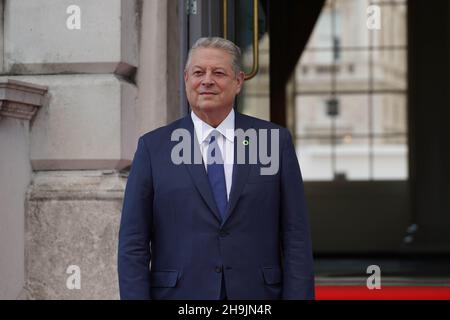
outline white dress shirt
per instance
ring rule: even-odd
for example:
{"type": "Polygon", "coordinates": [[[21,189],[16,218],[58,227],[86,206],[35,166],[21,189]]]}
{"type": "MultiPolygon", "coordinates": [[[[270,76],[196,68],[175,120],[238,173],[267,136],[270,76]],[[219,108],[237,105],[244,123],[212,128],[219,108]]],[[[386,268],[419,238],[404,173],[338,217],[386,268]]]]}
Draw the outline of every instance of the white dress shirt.
{"type": "Polygon", "coordinates": [[[191,110],[191,117],[194,125],[195,131],[205,166],[206,171],[207,169],[207,152],[211,134],[213,130],[217,130],[219,133],[217,140],[224,162],[224,170],[226,183],[227,197],[229,201],[230,189],[231,191],[234,157],[234,140],[235,118],[235,113],[233,108],[223,121],[215,128],[206,123],[202,120],[191,110]]]}

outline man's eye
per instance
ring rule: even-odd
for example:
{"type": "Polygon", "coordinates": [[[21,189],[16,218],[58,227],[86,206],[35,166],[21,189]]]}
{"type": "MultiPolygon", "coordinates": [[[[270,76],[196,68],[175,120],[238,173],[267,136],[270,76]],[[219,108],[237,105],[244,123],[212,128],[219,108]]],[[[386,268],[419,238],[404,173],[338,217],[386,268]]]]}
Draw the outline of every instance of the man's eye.
{"type": "Polygon", "coordinates": [[[225,74],[222,72],[215,72],[215,75],[219,76],[223,76],[225,74]]]}
{"type": "Polygon", "coordinates": [[[193,74],[196,76],[200,76],[204,73],[200,71],[199,71],[195,71],[193,74]]]}

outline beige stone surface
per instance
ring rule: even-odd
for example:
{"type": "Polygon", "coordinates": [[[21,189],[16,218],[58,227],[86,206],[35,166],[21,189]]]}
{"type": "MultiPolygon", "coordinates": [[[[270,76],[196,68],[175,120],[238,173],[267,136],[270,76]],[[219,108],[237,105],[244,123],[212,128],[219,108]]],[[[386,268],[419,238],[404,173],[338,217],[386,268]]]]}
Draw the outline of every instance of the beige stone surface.
{"type": "Polygon", "coordinates": [[[117,250],[118,232],[123,194],[127,178],[116,171],[77,171],[63,172],[40,172],[35,174],[29,189],[26,211],[26,248],[25,252],[26,268],[26,291],[28,299],[118,299],[117,262],[117,250]],[[67,289],[66,282],[71,274],[65,273],[70,265],[79,266],[81,273],[81,289],[67,289]]]}
{"type": "Polygon", "coordinates": [[[48,90],[46,101],[31,124],[30,149],[31,163],[34,170],[121,169],[129,165],[135,150],[138,138],[138,125],[139,117],[136,104],[137,96],[137,90],[136,86],[115,75],[57,75],[0,77],[0,81],[8,79],[15,79],[47,86],[48,90]]]}
{"type": "Polygon", "coordinates": [[[62,72],[79,73],[111,73],[126,74],[137,66],[138,57],[139,13],[140,7],[137,0],[79,0],[75,1],[67,0],[16,0],[5,2],[4,11],[4,67],[6,72],[17,74],[49,74],[62,72]],[[79,9],[80,29],[72,29],[67,27],[67,20],[71,21],[74,11],[67,11],[71,5],[76,5],[79,9]]]}
{"type": "Polygon", "coordinates": [[[16,299],[19,295],[24,285],[24,201],[26,193],[31,177],[32,172],[29,161],[29,121],[5,117],[0,120],[0,300],[5,299],[16,299]]]}

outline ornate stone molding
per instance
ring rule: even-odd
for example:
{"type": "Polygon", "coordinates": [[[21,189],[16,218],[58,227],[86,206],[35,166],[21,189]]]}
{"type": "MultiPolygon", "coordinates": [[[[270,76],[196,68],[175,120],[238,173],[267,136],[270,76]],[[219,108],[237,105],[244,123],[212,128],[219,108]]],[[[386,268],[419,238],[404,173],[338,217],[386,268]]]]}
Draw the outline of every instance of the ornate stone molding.
{"type": "Polygon", "coordinates": [[[3,117],[9,117],[19,119],[31,120],[37,112],[38,108],[42,106],[44,101],[44,96],[48,90],[48,87],[25,82],[21,81],[8,79],[7,81],[0,81],[0,119],[3,117]]]}

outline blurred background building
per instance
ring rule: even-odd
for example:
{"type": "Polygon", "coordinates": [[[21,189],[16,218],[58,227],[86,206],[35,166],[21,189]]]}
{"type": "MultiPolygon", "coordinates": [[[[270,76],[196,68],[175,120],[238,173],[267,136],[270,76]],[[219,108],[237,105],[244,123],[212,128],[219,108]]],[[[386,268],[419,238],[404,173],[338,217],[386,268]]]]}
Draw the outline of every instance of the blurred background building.
{"type": "Polygon", "coordinates": [[[278,123],[289,128],[295,141],[308,199],[318,284],[365,284],[367,265],[380,265],[384,283],[450,285],[450,111],[450,41],[450,3],[446,0],[427,2],[416,0],[97,0],[12,0],[0,2],[0,70],[0,299],[118,299],[116,264],[118,226],[127,176],[139,136],[189,113],[183,83],[183,68],[188,49],[200,36],[224,36],[236,42],[243,50],[247,81],[236,103],[236,110],[278,123]],[[69,265],[80,266],[82,288],[70,290],[67,285],[69,265]]]}

